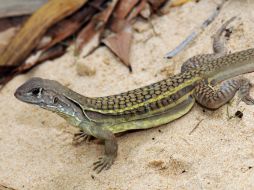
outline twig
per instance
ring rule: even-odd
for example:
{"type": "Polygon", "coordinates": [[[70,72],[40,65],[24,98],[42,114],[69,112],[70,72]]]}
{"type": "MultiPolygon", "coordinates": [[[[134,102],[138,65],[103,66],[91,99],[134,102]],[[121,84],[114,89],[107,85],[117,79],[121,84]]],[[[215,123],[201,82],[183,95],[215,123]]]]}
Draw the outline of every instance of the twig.
{"type": "Polygon", "coordinates": [[[15,189],[4,185],[0,184],[0,190],[15,190],[15,189]]]}
{"type": "Polygon", "coordinates": [[[165,58],[171,59],[172,58],[179,53],[189,44],[203,31],[206,27],[212,23],[219,13],[222,7],[227,0],[223,0],[216,8],[214,12],[203,22],[201,26],[200,26],[194,31],[183,41],[174,49],[166,54],[164,57],[165,58]]]}
{"type": "Polygon", "coordinates": [[[197,129],[200,124],[204,119],[201,119],[190,132],[189,135],[190,135],[197,129]]]}

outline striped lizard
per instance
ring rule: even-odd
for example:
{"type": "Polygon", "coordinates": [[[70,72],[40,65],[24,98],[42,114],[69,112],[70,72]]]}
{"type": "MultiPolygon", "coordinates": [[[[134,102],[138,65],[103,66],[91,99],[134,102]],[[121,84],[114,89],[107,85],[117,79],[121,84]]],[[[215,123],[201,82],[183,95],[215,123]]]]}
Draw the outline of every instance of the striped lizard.
{"type": "Polygon", "coordinates": [[[95,137],[104,141],[105,145],[105,154],[98,161],[94,163],[94,168],[98,173],[105,169],[109,169],[113,163],[117,155],[118,145],[114,134],[130,130],[141,129],[147,129],[171,122],[184,115],[190,111],[196,101],[203,106],[212,109],[216,109],[223,105],[233,98],[233,97],[238,90],[240,99],[247,104],[252,105],[254,101],[249,94],[251,85],[248,79],[242,78],[232,78],[242,74],[254,71],[254,48],[245,50],[230,54],[227,54],[221,36],[226,27],[233,19],[231,19],[224,23],[214,36],[213,45],[214,54],[198,55],[193,57],[184,62],[181,68],[181,72],[164,80],[133,90],[115,95],[100,97],[89,97],[83,96],[62,85],[56,81],[39,78],[32,78],[19,87],[15,93],[15,97],[24,102],[37,105],[43,108],[56,113],[64,118],[72,125],[80,128],[82,131],[74,136],[74,140],[83,140],[88,141],[91,136],[95,137]]]}

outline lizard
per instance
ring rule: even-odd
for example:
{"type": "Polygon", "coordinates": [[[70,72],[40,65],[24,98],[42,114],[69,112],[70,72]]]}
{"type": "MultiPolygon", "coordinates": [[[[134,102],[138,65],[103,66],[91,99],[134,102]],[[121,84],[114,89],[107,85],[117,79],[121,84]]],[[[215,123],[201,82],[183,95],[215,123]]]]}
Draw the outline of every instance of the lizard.
{"type": "Polygon", "coordinates": [[[118,145],[115,134],[131,130],[142,129],[146,129],[162,125],[177,119],[188,113],[196,102],[207,108],[215,110],[225,104],[233,98],[238,90],[241,101],[249,105],[254,104],[254,100],[249,94],[251,84],[249,80],[245,78],[236,78],[236,76],[254,71],[254,48],[227,54],[223,41],[221,36],[226,27],[234,18],[232,18],[223,24],[213,37],[213,54],[209,54],[197,55],[189,59],[182,64],[181,72],[165,79],[143,87],[114,95],[99,97],[90,97],[84,96],[76,92],[56,81],[52,80],[35,77],[30,79],[19,87],[17,89],[14,94],[17,99],[24,102],[37,105],[45,109],[53,112],[61,116],[70,124],[79,128],[81,132],[74,135],[74,140],[82,140],[89,141],[90,137],[95,137],[104,141],[105,149],[105,154],[94,163],[94,169],[97,173],[110,168],[117,156],[118,145]]]}

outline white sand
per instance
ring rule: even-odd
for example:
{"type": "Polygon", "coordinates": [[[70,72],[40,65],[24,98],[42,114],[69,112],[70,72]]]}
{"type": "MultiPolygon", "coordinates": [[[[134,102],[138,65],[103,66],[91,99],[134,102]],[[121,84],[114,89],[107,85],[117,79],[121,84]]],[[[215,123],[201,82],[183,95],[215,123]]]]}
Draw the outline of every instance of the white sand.
{"type": "MultiPolygon", "coordinates": [[[[213,11],[219,1],[204,0],[197,4],[189,3],[181,7],[171,9],[170,13],[164,16],[154,18],[152,22],[158,35],[154,35],[150,25],[139,22],[134,26],[141,31],[134,33],[134,42],[131,49],[131,63],[133,67],[133,74],[129,73],[127,68],[116,59],[105,47],[101,47],[90,56],[84,59],[74,58],[72,50],[64,56],[54,61],[49,61],[35,68],[27,74],[15,78],[0,93],[0,152],[0,184],[12,187],[19,190],[23,189],[30,190],[64,190],[91,190],[95,189],[104,190],[136,190],[145,189],[149,190],[184,189],[254,189],[254,136],[253,117],[254,107],[241,103],[238,109],[243,110],[244,115],[242,119],[235,118],[228,121],[227,116],[226,105],[215,112],[209,111],[203,113],[202,108],[197,105],[185,116],[169,124],[153,129],[129,133],[118,137],[119,150],[117,159],[111,169],[103,172],[98,175],[92,171],[92,164],[103,152],[103,146],[95,143],[72,146],[72,138],[77,129],[68,125],[63,119],[52,113],[34,106],[23,103],[14,98],[13,94],[16,88],[31,77],[36,76],[57,80],[75,90],[87,96],[100,96],[113,94],[136,88],[166,78],[165,72],[160,71],[167,67],[174,68],[178,71],[182,62],[193,55],[211,52],[211,35],[221,26],[222,22],[236,15],[239,18],[230,25],[234,27],[233,33],[227,43],[228,49],[233,52],[254,46],[254,0],[232,0],[224,6],[222,11],[216,19],[198,38],[192,45],[173,60],[168,61],[163,59],[164,54],[180,43],[191,31],[195,27],[201,24],[213,11]],[[82,77],[77,74],[75,62],[77,61],[96,69],[96,74],[92,76],[82,77]],[[198,122],[203,119],[199,126],[193,133],[189,134],[198,122]]],[[[254,83],[254,73],[246,75],[254,83]]],[[[234,113],[237,107],[229,107],[230,113],[234,113]]]]}

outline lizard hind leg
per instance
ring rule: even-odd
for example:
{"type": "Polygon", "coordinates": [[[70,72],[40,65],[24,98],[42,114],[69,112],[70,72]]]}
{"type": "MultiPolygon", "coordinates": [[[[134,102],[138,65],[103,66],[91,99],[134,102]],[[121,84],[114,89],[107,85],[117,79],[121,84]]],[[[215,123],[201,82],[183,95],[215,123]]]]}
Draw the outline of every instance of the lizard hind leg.
{"type": "Polygon", "coordinates": [[[213,89],[210,85],[209,86],[205,80],[201,81],[198,85],[197,83],[194,94],[196,101],[205,107],[206,107],[210,109],[216,109],[220,107],[225,104],[232,99],[237,91],[239,90],[239,99],[249,105],[254,103],[254,99],[249,95],[250,85],[251,87],[249,80],[244,78],[239,78],[241,79],[232,79],[225,81],[221,84],[217,90],[213,89]]]}
{"type": "Polygon", "coordinates": [[[254,104],[254,100],[250,95],[250,89],[252,86],[252,85],[249,80],[245,78],[241,78],[240,81],[241,85],[239,89],[238,95],[240,100],[239,102],[242,101],[246,103],[248,105],[252,105],[254,104]]]}
{"type": "Polygon", "coordinates": [[[213,50],[214,54],[218,57],[220,57],[227,54],[227,49],[224,44],[224,38],[221,37],[223,33],[223,32],[227,30],[227,26],[233,21],[237,18],[235,16],[231,18],[224,23],[217,31],[212,37],[213,39],[213,50]]]}
{"type": "Polygon", "coordinates": [[[224,44],[224,39],[222,35],[223,33],[227,28],[227,26],[237,17],[232,17],[223,24],[212,37],[213,39],[213,53],[211,54],[203,54],[194,56],[190,58],[182,64],[181,68],[181,72],[184,72],[193,69],[198,68],[206,63],[206,64],[213,60],[218,58],[227,54],[227,49],[224,44]]]}

